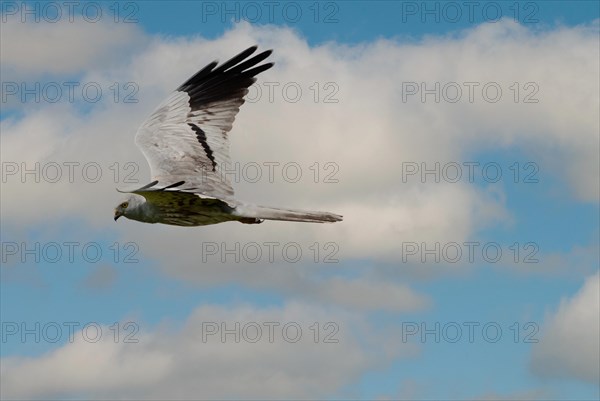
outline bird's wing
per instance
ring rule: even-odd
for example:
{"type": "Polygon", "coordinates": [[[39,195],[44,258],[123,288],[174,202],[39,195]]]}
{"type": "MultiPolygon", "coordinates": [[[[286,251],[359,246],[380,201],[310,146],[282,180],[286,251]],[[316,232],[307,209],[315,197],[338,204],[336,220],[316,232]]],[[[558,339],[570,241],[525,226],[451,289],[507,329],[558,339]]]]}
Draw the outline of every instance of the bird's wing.
{"type": "Polygon", "coordinates": [[[232,197],[233,189],[222,168],[229,164],[229,145],[228,134],[250,86],[256,81],[256,75],[272,67],[273,63],[258,64],[271,54],[271,49],[249,58],[258,49],[254,45],[219,66],[216,61],[209,64],[176,89],[140,127],[135,138],[136,144],[142,151],[149,164],[153,180],[167,186],[183,181],[180,191],[198,192],[216,197],[232,197]]]}

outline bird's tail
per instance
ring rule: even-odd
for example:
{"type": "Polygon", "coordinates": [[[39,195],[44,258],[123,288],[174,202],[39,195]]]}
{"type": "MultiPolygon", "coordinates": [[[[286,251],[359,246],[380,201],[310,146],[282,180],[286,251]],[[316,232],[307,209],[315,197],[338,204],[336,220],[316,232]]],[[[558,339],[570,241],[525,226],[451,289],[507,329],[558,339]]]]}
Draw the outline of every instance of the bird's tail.
{"type": "Polygon", "coordinates": [[[342,221],[343,216],[327,212],[321,212],[294,210],[251,205],[246,206],[240,206],[236,207],[235,214],[242,218],[252,218],[259,219],[301,222],[322,223],[326,223],[342,221]]]}

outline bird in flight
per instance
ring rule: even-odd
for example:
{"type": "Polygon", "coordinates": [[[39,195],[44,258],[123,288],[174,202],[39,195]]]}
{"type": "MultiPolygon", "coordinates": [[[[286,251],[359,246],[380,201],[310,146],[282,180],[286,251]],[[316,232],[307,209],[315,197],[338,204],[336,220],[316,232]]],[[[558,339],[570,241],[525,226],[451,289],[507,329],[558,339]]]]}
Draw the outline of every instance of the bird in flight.
{"type": "Polygon", "coordinates": [[[252,56],[258,48],[253,46],[220,65],[215,60],[195,74],[172,93],[138,129],[135,141],[149,163],[153,182],[133,191],[118,191],[132,194],[115,208],[114,215],[115,222],[120,216],[146,223],[160,223],[181,226],[200,226],[232,221],[248,224],[257,224],[267,220],[322,223],[342,221],[342,216],[326,212],[314,212],[258,206],[235,200],[232,185],[219,169],[229,163],[229,132],[249,87],[254,83],[258,74],[272,67],[273,63],[259,64],[271,54],[271,50],[252,56]]]}

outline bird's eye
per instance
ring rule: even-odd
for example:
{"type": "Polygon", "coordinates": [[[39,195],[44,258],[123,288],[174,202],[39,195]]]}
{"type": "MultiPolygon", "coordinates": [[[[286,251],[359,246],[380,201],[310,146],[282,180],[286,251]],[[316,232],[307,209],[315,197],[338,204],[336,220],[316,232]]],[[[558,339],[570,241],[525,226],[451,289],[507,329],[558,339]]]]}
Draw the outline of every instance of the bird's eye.
{"type": "Polygon", "coordinates": [[[128,207],[128,202],[123,202],[120,206],[122,207],[120,208],[124,208],[124,209],[128,207]]]}

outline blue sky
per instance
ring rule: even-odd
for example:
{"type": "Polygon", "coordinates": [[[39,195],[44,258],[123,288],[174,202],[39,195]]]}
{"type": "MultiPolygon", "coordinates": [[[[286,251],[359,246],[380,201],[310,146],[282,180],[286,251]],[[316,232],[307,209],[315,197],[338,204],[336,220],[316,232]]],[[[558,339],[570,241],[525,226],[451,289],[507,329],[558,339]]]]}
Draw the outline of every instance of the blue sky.
{"type": "Polygon", "coordinates": [[[599,399],[599,211],[598,23],[600,5],[595,1],[475,2],[471,19],[468,2],[236,2],[151,1],[101,4],[104,16],[91,24],[77,8],[73,22],[43,12],[41,3],[4,2],[2,6],[2,85],[64,83],[97,83],[105,92],[98,102],[90,103],[77,92],[75,102],[22,101],[19,95],[3,93],[0,121],[2,145],[2,261],[0,295],[3,399],[113,398],[242,399],[599,399]],[[232,131],[232,158],[245,162],[298,162],[304,178],[295,184],[277,176],[274,183],[243,181],[233,186],[242,198],[256,203],[340,212],[346,221],[328,226],[273,222],[254,227],[232,223],[190,229],[112,220],[112,210],[120,199],[114,188],[132,187],[123,180],[127,161],[136,165],[133,176],[142,184],[149,180],[147,165],[132,141],[135,129],[175,86],[213,59],[225,60],[253,42],[274,50],[275,67],[261,76],[258,82],[296,83],[304,92],[298,103],[285,101],[277,89],[274,103],[263,98],[243,106],[232,131]],[[477,90],[475,101],[400,100],[403,83],[470,82],[498,84],[505,94],[499,103],[486,102],[477,90]],[[302,341],[221,341],[215,335],[206,343],[199,340],[207,321],[229,326],[269,322],[299,322],[302,341]],[[464,178],[458,182],[418,174],[401,179],[407,163],[459,164],[464,178]],[[225,250],[257,243],[264,255],[268,241],[279,243],[275,258],[251,263],[245,253],[238,262],[222,256],[225,250]],[[63,178],[52,184],[42,172],[40,182],[9,169],[38,164],[62,166],[63,178]],[[72,183],[64,179],[67,161],[99,164],[103,177],[93,184],[79,169],[72,183]],[[330,161],[339,168],[339,183],[311,182],[311,165],[330,161]],[[436,245],[456,244],[464,254],[457,263],[422,254],[436,245]],[[511,83],[538,85],[537,103],[512,102],[511,83]],[[466,163],[495,164],[503,173],[496,183],[477,166],[473,182],[465,181],[466,163]],[[312,83],[337,85],[336,104],[312,100],[312,83]],[[135,83],[135,103],[115,101],[112,83],[135,83]],[[67,322],[78,323],[73,343],[64,330],[53,342],[43,328],[67,322]],[[304,252],[299,262],[290,264],[279,250],[292,242],[304,252]],[[88,341],[80,328],[90,323],[102,327],[102,340],[88,341]],[[488,243],[501,248],[502,258],[492,264],[480,250],[488,243]],[[485,324],[502,329],[497,342],[486,339],[485,324]],[[334,344],[322,341],[330,321],[337,327],[334,344]],[[446,336],[454,324],[465,329],[455,343],[446,336]],[[467,260],[465,242],[477,243],[473,261],[467,260]],[[466,340],[468,322],[476,323],[473,342],[466,340]],[[121,163],[119,180],[112,179],[114,162],[121,163]],[[320,325],[319,342],[312,341],[315,321],[320,325]],[[218,248],[218,255],[207,255],[208,243],[218,248]],[[408,244],[419,246],[417,254],[406,254],[408,244]],[[420,329],[404,341],[408,326],[420,329]],[[77,243],[72,260],[68,256],[70,242],[77,243]],[[118,342],[112,340],[114,323],[119,329],[118,342]],[[422,326],[435,331],[421,339],[422,326]],[[323,263],[332,248],[334,263],[323,263]]]}

